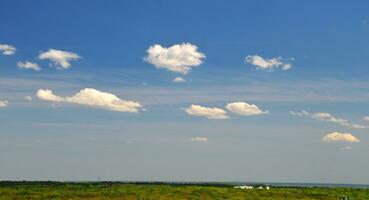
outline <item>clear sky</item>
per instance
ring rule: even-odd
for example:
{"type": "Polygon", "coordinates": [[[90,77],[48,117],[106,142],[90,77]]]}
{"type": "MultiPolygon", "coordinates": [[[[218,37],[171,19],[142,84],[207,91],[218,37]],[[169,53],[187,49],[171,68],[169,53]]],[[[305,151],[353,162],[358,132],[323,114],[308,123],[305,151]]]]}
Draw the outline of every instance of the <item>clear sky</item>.
{"type": "Polygon", "coordinates": [[[268,1],[189,1],[163,0],[149,1],[37,0],[33,1],[1,0],[0,8],[0,180],[97,180],[99,175],[102,180],[175,181],[263,181],[286,182],[361,183],[369,183],[369,61],[369,1],[268,1]]]}

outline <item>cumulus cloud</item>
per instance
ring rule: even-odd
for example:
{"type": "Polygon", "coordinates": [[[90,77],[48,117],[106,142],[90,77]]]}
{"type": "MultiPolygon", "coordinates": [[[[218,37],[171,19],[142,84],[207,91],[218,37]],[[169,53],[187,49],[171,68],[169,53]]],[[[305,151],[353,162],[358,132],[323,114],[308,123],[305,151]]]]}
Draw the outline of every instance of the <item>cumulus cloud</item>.
{"type": "Polygon", "coordinates": [[[196,105],[192,104],[191,106],[185,109],[185,112],[190,115],[199,116],[205,117],[209,119],[228,119],[227,112],[224,110],[220,108],[214,107],[212,108],[208,107],[204,107],[200,105],[196,105]]]}
{"type": "MultiPolygon", "coordinates": [[[[269,71],[271,71],[277,68],[282,68],[282,70],[288,70],[293,67],[292,66],[292,65],[293,64],[284,62],[284,60],[280,57],[268,59],[262,57],[258,55],[249,55],[245,57],[245,62],[255,66],[259,69],[269,71]]],[[[292,60],[294,59],[290,59],[288,60],[292,60]]]]}
{"type": "Polygon", "coordinates": [[[3,107],[7,107],[9,103],[7,100],[0,100],[0,108],[3,107]]]}
{"type": "Polygon", "coordinates": [[[177,77],[173,79],[173,82],[178,83],[186,82],[187,81],[183,78],[181,77],[177,77]]]}
{"type": "Polygon", "coordinates": [[[141,108],[142,110],[142,105],[138,102],[122,100],[115,95],[110,93],[102,92],[98,90],[91,88],[86,88],[81,90],[73,96],[67,97],[63,97],[55,95],[52,90],[48,90],[40,89],[38,90],[36,95],[39,99],[47,101],[56,102],[63,102],[83,105],[102,108],[104,109],[121,112],[130,112],[137,113],[141,108]]]}
{"type": "Polygon", "coordinates": [[[37,63],[33,63],[28,61],[23,62],[19,61],[18,63],[17,61],[17,66],[22,69],[31,69],[37,71],[41,70],[41,69],[37,63]]]}
{"type": "Polygon", "coordinates": [[[194,67],[199,66],[203,61],[206,56],[202,53],[198,51],[198,47],[189,43],[183,43],[181,44],[177,44],[167,48],[157,44],[149,47],[147,51],[147,57],[143,58],[147,62],[154,65],[157,69],[166,69],[170,71],[175,72],[186,74],[194,67]]]}
{"type": "Polygon", "coordinates": [[[245,102],[233,102],[235,103],[230,103],[226,105],[226,109],[231,112],[240,115],[249,116],[254,115],[258,115],[268,113],[268,111],[264,111],[260,110],[257,106],[253,104],[249,104],[245,102]]]}
{"type": "Polygon", "coordinates": [[[327,142],[346,142],[355,143],[360,142],[359,139],[354,136],[350,133],[343,133],[337,132],[333,132],[326,135],[322,138],[322,141],[327,142]]]}
{"type": "Polygon", "coordinates": [[[368,121],[369,121],[369,116],[367,116],[363,118],[363,120],[368,121]]]}
{"type": "Polygon", "coordinates": [[[349,122],[348,120],[336,117],[335,117],[329,113],[323,112],[310,113],[304,110],[299,112],[290,111],[291,116],[292,115],[299,116],[307,116],[320,121],[324,121],[338,124],[342,126],[349,127],[349,128],[362,129],[369,128],[368,126],[364,125],[354,124],[349,122]]]}
{"type": "Polygon", "coordinates": [[[6,44],[0,44],[0,53],[1,51],[3,55],[13,55],[15,53],[16,49],[14,46],[6,44]]]}
{"type": "Polygon", "coordinates": [[[59,69],[67,69],[71,67],[70,61],[76,60],[80,59],[80,56],[75,53],[71,52],[53,49],[49,49],[48,51],[44,52],[43,52],[39,55],[39,59],[44,60],[49,60],[59,69]]]}
{"type": "Polygon", "coordinates": [[[190,139],[191,141],[196,142],[207,142],[208,140],[208,138],[206,137],[194,137],[190,139]]]}

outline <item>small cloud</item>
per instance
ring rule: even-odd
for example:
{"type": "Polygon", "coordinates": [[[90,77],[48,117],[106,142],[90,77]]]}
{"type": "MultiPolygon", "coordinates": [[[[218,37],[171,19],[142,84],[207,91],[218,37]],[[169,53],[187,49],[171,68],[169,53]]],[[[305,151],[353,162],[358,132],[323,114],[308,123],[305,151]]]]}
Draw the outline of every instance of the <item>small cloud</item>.
{"type": "Polygon", "coordinates": [[[344,146],[346,147],[342,147],[341,150],[351,150],[352,148],[352,146],[344,146]]]}
{"type": "Polygon", "coordinates": [[[235,103],[230,103],[226,105],[226,109],[231,112],[236,114],[241,115],[247,116],[264,114],[268,113],[268,111],[264,111],[260,110],[257,106],[253,104],[249,104],[245,102],[233,102],[235,103]]]}
{"type": "Polygon", "coordinates": [[[25,96],[25,99],[29,101],[32,101],[33,100],[32,96],[25,96]]]}
{"type": "Polygon", "coordinates": [[[15,53],[16,49],[14,46],[6,44],[0,44],[0,53],[1,51],[3,55],[13,55],[15,53]]]}
{"type": "MultiPolygon", "coordinates": [[[[273,71],[273,70],[281,67],[283,71],[284,70],[288,70],[292,68],[292,64],[290,63],[284,62],[284,58],[283,60],[282,57],[273,58],[269,59],[264,58],[258,55],[249,55],[245,57],[245,62],[248,63],[257,67],[257,69],[269,71],[273,71]]],[[[291,61],[295,59],[292,58],[290,59],[286,59],[291,61]]]]}
{"type": "Polygon", "coordinates": [[[7,107],[9,103],[7,100],[0,100],[0,108],[3,107],[7,107]]]}
{"type": "Polygon", "coordinates": [[[367,116],[363,118],[363,120],[368,121],[369,121],[369,116],[367,116]]]}
{"type": "Polygon", "coordinates": [[[173,82],[178,83],[182,83],[187,81],[183,78],[181,77],[177,77],[173,79],[173,82]]]}
{"type": "Polygon", "coordinates": [[[292,68],[292,64],[288,63],[286,65],[285,63],[282,67],[282,70],[288,70],[292,68]]]}
{"type": "Polygon", "coordinates": [[[350,133],[344,133],[336,132],[332,132],[323,137],[322,140],[324,142],[346,142],[355,143],[360,142],[359,139],[358,139],[350,133]]]}
{"type": "Polygon", "coordinates": [[[33,63],[28,61],[23,62],[19,61],[17,64],[18,68],[23,69],[31,69],[37,71],[41,70],[41,69],[37,63],[33,63]]]}
{"type": "Polygon", "coordinates": [[[44,52],[43,52],[39,55],[39,59],[44,60],[48,60],[52,61],[55,66],[59,69],[67,69],[71,67],[70,61],[76,60],[80,59],[80,56],[75,53],[71,52],[53,49],[49,49],[48,51],[44,52]]]}
{"type": "Polygon", "coordinates": [[[99,91],[95,89],[91,88],[86,88],[81,90],[73,96],[67,97],[63,97],[54,95],[52,90],[48,90],[40,89],[37,92],[36,96],[40,99],[45,101],[58,102],[63,102],[76,104],[102,108],[105,109],[120,112],[130,112],[135,113],[139,112],[139,109],[142,109],[142,105],[140,103],[136,102],[123,100],[119,98],[113,94],[99,91]]]}
{"type": "Polygon", "coordinates": [[[147,62],[154,65],[157,69],[166,69],[170,71],[179,73],[186,74],[193,68],[198,66],[202,64],[203,60],[206,56],[201,52],[197,51],[198,47],[189,43],[183,43],[181,44],[177,44],[170,47],[163,47],[158,44],[151,46],[147,49],[147,57],[143,58],[147,62]]]}
{"type": "Polygon", "coordinates": [[[195,142],[207,142],[208,140],[208,138],[206,137],[194,137],[189,139],[192,141],[195,142]]]}
{"type": "Polygon", "coordinates": [[[190,115],[199,116],[205,117],[209,119],[228,119],[227,112],[224,110],[220,108],[214,107],[212,108],[208,107],[204,107],[200,105],[196,105],[192,104],[191,106],[185,109],[185,112],[190,115]]]}

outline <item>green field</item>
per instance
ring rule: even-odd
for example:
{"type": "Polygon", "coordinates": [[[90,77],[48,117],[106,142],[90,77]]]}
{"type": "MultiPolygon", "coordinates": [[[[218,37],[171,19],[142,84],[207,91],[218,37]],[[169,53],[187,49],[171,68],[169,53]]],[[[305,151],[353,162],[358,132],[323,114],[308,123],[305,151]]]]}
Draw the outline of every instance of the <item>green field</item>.
{"type": "Polygon", "coordinates": [[[68,183],[46,182],[0,182],[0,200],[27,199],[101,199],[144,200],[183,200],[187,199],[210,200],[216,199],[253,200],[265,199],[266,200],[292,200],[296,199],[307,200],[338,200],[345,196],[349,197],[353,200],[369,200],[369,189],[339,188],[284,188],[280,187],[276,188],[273,187],[269,190],[250,190],[236,189],[231,186],[223,185],[195,185],[163,184],[155,183],[149,184],[139,183],[135,184],[121,183],[68,183]]]}

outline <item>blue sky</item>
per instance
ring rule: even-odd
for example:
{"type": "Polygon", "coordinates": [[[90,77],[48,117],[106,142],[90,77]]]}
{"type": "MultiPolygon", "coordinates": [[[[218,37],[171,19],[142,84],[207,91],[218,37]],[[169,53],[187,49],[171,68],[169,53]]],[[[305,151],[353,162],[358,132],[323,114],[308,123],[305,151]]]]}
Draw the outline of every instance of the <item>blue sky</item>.
{"type": "Polygon", "coordinates": [[[369,176],[364,169],[369,168],[369,121],[364,118],[369,115],[368,49],[369,41],[369,3],[365,1],[239,1],[66,1],[0,1],[0,180],[96,180],[99,175],[104,180],[246,181],[369,183],[369,176]],[[16,66],[27,61],[41,69],[16,66]],[[192,69],[186,73],[171,70],[173,66],[182,70],[186,66],[192,69]],[[155,50],[151,61],[148,51],[154,45],[161,45],[155,50]],[[3,54],[10,46],[15,48],[10,55],[3,54]],[[186,82],[172,82],[175,77],[182,77],[186,82]],[[292,68],[284,70],[285,64],[291,64],[292,68]],[[128,105],[128,101],[140,104],[136,106],[128,105]],[[51,95],[45,91],[50,89],[56,97],[51,95]],[[64,60],[71,66],[62,65],[64,60]],[[110,94],[119,99],[112,100],[110,94]]]}

